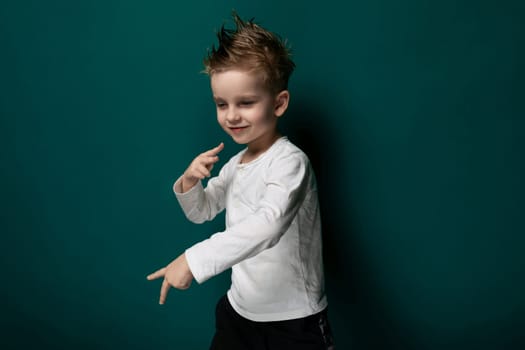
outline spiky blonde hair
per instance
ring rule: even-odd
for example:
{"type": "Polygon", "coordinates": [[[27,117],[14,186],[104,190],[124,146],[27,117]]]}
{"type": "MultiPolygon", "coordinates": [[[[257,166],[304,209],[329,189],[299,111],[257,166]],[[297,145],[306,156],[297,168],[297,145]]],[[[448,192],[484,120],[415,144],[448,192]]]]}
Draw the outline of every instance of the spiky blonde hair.
{"type": "Polygon", "coordinates": [[[236,25],[235,29],[226,29],[224,23],[217,33],[218,47],[212,46],[204,60],[204,72],[210,76],[217,72],[225,71],[231,69],[243,69],[262,73],[264,81],[271,90],[277,93],[288,88],[288,80],[296,65],[291,59],[291,52],[286,43],[280,36],[265,29],[255,23],[253,19],[244,22],[234,10],[232,16],[236,25]]]}

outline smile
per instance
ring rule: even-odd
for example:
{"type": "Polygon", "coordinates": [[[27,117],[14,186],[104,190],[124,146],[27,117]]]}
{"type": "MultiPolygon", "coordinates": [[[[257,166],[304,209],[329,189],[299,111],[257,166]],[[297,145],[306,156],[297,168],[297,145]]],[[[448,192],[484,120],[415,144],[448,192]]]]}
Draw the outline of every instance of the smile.
{"type": "Polygon", "coordinates": [[[229,129],[234,133],[239,133],[243,130],[249,127],[247,126],[243,126],[241,127],[230,127],[229,129]]]}

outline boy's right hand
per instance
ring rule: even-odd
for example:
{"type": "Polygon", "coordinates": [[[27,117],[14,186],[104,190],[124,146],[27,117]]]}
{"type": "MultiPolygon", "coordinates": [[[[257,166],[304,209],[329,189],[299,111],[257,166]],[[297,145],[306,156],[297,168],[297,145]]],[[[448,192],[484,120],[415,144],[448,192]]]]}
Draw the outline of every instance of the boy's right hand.
{"type": "Polygon", "coordinates": [[[183,174],[181,183],[182,187],[182,191],[185,192],[192,188],[199,181],[211,176],[211,171],[214,165],[220,158],[216,155],[224,148],[224,144],[221,142],[218,146],[201,154],[195,158],[183,174]]]}

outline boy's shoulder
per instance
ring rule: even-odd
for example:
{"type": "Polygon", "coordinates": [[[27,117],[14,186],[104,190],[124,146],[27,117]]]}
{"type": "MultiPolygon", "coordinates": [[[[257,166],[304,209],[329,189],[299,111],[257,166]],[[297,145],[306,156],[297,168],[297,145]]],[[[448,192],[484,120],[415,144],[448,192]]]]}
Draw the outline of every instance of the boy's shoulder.
{"type": "Polygon", "coordinates": [[[304,151],[292,142],[286,137],[282,137],[272,148],[268,158],[268,166],[279,166],[294,165],[302,164],[308,167],[310,162],[308,157],[304,151]]]}
{"type": "Polygon", "coordinates": [[[307,158],[306,154],[302,151],[303,150],[291,141],[285,136],[282,137],[282,138],[278,140],[278,143],[276,143],[276,148],[277,148],[275,156],[290,156],[302,158],[307,158]]]}

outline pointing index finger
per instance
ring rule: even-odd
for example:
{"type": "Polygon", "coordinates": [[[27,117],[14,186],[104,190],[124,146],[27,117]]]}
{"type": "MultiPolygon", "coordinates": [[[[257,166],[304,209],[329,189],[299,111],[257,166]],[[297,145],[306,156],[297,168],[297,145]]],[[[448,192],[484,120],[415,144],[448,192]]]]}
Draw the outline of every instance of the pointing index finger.
{"type": "Polygon", "coordinates": [[[148,281],[149,280],[153,280],[164,276],[165,274],[166,268],[162,268],[147,276],[148,281]]]}
{"type": "Polygon", "coordinates": [[[223,150],[224,146],[224,144],[222,141],[219,145],[212,149],[207,152],[205,152],[209,155],[214,156],[216,155],[223,150]]]}

